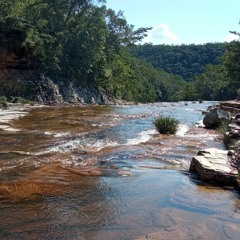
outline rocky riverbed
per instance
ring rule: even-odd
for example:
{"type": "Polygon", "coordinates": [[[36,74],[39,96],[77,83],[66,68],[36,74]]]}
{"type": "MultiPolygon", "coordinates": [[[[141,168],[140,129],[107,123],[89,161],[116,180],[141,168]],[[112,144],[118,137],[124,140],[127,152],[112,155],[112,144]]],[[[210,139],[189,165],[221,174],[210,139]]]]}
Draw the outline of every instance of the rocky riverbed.
{"type": "Polygon", "coordinates": [[[9,127],[9,131],[0,129],[0,239],[78,239],[90,240],[135,239],[233,239],[237,240],[239,235],[240,213],[239,193],[233,188],[228,188],[202,181],[188,171],[191,159],[197,152],[207,148],[225,149],[217,131],[204,128],[198,128],[193,125],[203,118],[201,112],[213,103],[161,103],[126,106],[63,106],[34,107],[26,105],[27,109],[16,108],[16,112],[24,114],[14,115],[13,105],[7,110],[2,110],[8,120],[13,115],[18,118],[4,121],[2,125],[9,127]],[[164,136],[157,133],[152,122],[156,116],[171,116],[180,120],[180,128],[175,136],[164,136]]]}
{"type": "Polygon", "coordinates": [[[223,121],[229,121],[228,129],[224,136],[224,142],[229,150],[225,151],[217,149],[208,149],[202,150],[198,152],[197,156],[193,157],[190,167],[190,171],[196,172],[200,176],[201,180],[205,181],[212,182],[225,186],[225,185],[239,187],[240,155],[240,102],[236,101],[229,101],[227,102],[223,102],[218,106],[212,108],[206,115],[203,120],[206,127],[210,128],[219,126],[223,121]]]}
{"type": "MultiPolygon", "coordinates": [[[[8,106],[9,107],[0,109],[0,132],[1,130],[10,131],[18,131],[18,129],[13,128],[10,126],[10,122],[15,119],[25,116],[31,108],[33,108],[34,107],[30,105],[14,104],[8,104],[8,106]]],[[[39,104],[38,106],[40,107],[39,104]]]]}

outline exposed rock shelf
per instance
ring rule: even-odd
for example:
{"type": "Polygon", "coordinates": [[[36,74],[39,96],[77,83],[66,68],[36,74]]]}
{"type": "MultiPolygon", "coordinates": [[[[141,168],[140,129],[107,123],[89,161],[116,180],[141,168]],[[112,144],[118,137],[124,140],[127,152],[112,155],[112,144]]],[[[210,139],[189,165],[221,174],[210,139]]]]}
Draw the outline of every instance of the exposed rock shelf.
{"type": "Polygon", "coordinates": [[[201,180],[214,182],[223,185],[240,186],[240,180],[239,176],[240,168],[240,101],[227,101],[219,104],[221,105],[211,109],[209,113],[205,117],[203,122],[206,127],[215,127],[220,124],[220,122],[228,119],[232,121],[228,126],[228,131],[224,135],[224,142],[229,150],[225,151],[217,149],[206,149],[198,152],[197,156],[193,157],[190,167],[190,171],[196,172],[200,176],[201,180]]]}
{"type": "Polygon", "coordinates": [[[22,47],[23,34],[20,30],[0,28],[0,96],[5,96],[8,98],[19,96],[41,103],[61,103],[68,102],[66,103],[107,104],[114,103],[114,99],[111,98],[100,93],[94,84],[88,83],[83,84],[82,82],[78,84],[72,82],[65,78],[57,76],[51,76],[51,78],[44,76],[39,67],[35,65],[30,53],[22,47]]]}
{"type": "Polygon", "coordinates": [[[221,103],[220,104],[220,108],[223,110],[231,112],[240,112],[240,101],[226,101],[221,103]]]}
{"type": "Polygon", "coordinates": [[[223,184],[221,185],[232,186],[238,186],[238,171],[236,167],[232,166],[231,162],[231,158],[232,152],[230,151],[225,150],[221,150],[214,148],[208,148],[210,149],[205,149],[198,152],[197,156],[193,157],[190,167],[190,171],[198,173],[198,174],[203,181],[208,181],[223,184]]]}

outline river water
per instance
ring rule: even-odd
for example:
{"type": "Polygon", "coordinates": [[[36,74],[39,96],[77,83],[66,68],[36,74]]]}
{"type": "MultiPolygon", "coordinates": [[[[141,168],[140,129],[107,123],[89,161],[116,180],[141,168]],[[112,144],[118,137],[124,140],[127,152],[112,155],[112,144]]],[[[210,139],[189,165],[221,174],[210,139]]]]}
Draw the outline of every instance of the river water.
{"type": "Polygon", "coordinates": [[[66,106],[34,108],[26,115],[12,121],[10,131],[0,130],[0,239],[52,239],[84,239],[88,240],[129,239],[239,239],[240,231],[240,208],[239,194],[233,189],[209,185],[198,180],[196,176],[189,173],[188,170],[191,159],[200,149],[211,147],[225,148],[217,132],[195,127],[194,124],[202,118],[201,110],[205,110],[212,102],[203,103],[160,103],[131,106],[66,106]],[[181,124],[176,136],[163,136],[157,133],[152,121],[157,116],[171,116],[180,120],[181,124]]]}

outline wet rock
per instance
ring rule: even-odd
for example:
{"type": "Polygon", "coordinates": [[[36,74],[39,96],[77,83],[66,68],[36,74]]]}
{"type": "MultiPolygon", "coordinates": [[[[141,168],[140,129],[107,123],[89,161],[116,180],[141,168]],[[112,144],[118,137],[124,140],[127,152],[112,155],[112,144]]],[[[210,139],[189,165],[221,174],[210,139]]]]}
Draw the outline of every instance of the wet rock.
{"type": "Polygon", "coordinates": [[[24,181],[23,179],[23,181],[13,182],[1,183],[0,186],[0,197],[3,196],[10,200],[14,200],[30,199],[38,196],[42,196],[47,195],[47,196],[52,195],[56,195],[63,194],[64,191],[65,193],[65,188],[67,188],[63,185],[50,183],[44,183],[36,182],[28,180],[24,181]]]}
{"type": "Polygon", "coordinates": [[[230,130],[226,135],[229,137],[227,138],[235,139],[239,139],[240,137],[240,130],[235,130],[234,129],[230,130]]]}
{"type": "MultiPolygon", "coordinates": [[[[230,124],[228,128],[228,132],[225,133],[224,138],[224,143],[226,144],[227,148],[233,150],[234,152],[234,154],[232,154],[232,164],[240,169],[240,161],[239,157],[240,147],[240,127],[237,123],[236,125],[236,120],[234,120],[233,123],[230,124]]],[[[236,114],[237,120],[239,120],[238,116],[236,114]]]]}
{"type": "Polygon", "coordinates": [[[240,118],[237,118],[235,121],[236,124],[239,125],[240,125],[240,118]]]}
{"type": "Polygon", "coordinates": [[[228,132],[225,133],[225,144],[229,147],[227,148],[232,149],[231,146],[232,145],[233,145],[236,140],[240,139],[240,126],[239,126],[235,124],[230,124],[228,127],[228,132]]]}
{"type": "Polygon", "coordinates": [[[208,128],[214,128],[218,127],[221,122],[225,120],[230,120],[231,116],[231,114],[230,113],[225,111],[218,108],[216,108],[214,109],[208,113],[206,115],[203,119],[203,124],[208,128]]]}
{"type": "Polygon", "coordinates": [[[202,120],[201,120],[197,122],[196,122],[195,126],[199,128],[202,128],[206,126],[204,125],[202,120]]]}
{"type": "Polygon", "coordinates": [[[218,222],[210,221],[206,221],[206,217],[195,213],[193,214],[186,211],[173,210],[171,214],[173,215],[176,220],[176,225],[169,228],[165,228],[159,227],[154,229],[156,230],[148,233],[143,236],[135,239],[138,240],[176,240],[191,240],[196,239],[200,240],[219,239],[239,239],[237,238],[229,238],[234,236],[234,234],[229,234],[227,238],[223,232],[222,234],[222,226],[218,222]],[[196,219],[202,222],[200,223],[196,222],[196,219]]]}
{"type": "Polygon", "coordinates": [[[239,239],[239,233],[238,229],[239,230],[237,226],[235,225],[237,224],[230,223],[226,223],[228,222],[222,224],[223,232],[227,240],[228,239],[239,239]]]}
{"type": "Polygon", "coordinates": [[[228,153],[230,151],[221,150],[213,148],[208,149],[202,150],[198,152],[197,156],[193,157],[193,158],[190,165],[190,171],[195,172],[200,176],[201,180],[205,181],[209,181],[222,184],[222,185],[231,186],[238,186],[238,170],[231,165],[231,159],[228,153]]]}
{"type": "Polygon", "coordinates": [[[234,156],[235,152],[234,150],[229,150],[228,152],[228,156],[234,156]]]}
{"type": "Polygon", "coordinates": [[[235,112],[239,112],[240,110],[240,101],[224,101],[226,102],[221,102],[220,104],[220,108],[226,111],[235,112]]]}
{"type": "Polygon", "coordinates": [[[235,119],[239,119],[240,117],[240,113],[238,113],[235,115],[235,119]]]}
{"type": "Polygon", "coordinates": [[[77,174],[83,176],[103,176],[106,174],[102,171],[103,170],[97,167],[83,167],[85,168],[81,167],[83,168],[67,168],[69,171],[75,174],[77,174]]]}

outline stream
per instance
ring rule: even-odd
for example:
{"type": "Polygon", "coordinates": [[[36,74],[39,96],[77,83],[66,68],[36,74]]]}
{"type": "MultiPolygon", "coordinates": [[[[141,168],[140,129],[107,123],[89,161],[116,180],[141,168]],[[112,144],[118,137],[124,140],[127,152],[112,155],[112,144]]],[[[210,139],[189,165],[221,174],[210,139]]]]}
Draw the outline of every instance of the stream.
{"type": "Polygon", "coordinates": [[[202,112],[213,102],[196,103],[192,102],[180,102],[178,103],[159,103],[125,106],[50,106],[32,108],[26,113],[8,123],[8,129],[0,128],[0,240],[14,240],[64,239],[75,240],[102,240],[185,239],[240,239],[240,195],[236,190],[207,184],[202,182],[193,174],[188,171],[191,159],[200,149],[214,147],[225,149],[218,131],[195,127],[195,123],[203,118],[202,112]],[[170,116],[180,120],[180,125],[176,135],[160,135],[155,129],[153,119],[160,116],[170,116]]]}

